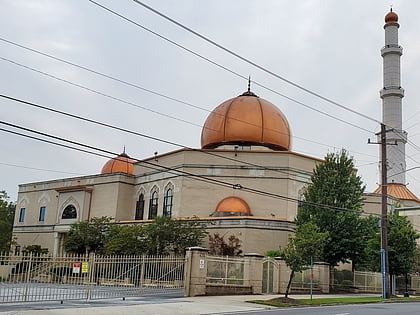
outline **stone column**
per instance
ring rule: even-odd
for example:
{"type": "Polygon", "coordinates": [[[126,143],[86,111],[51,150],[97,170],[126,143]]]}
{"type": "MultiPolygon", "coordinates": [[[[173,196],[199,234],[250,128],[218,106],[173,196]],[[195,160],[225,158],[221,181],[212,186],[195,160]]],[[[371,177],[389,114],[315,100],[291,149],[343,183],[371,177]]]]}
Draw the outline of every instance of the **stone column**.
{"type": "Polygon", "coordinates": [[[245,264],[244,269],[244,278],[249,279],[248,283],[252,288],[252,294],[262,294],[263,267],[263,257],[265,256],[255,253],[249,253],[244,255],[245,264]]]}
{"type": "Polygon", "coordinates": [[[54,232],[54,241],[53,256],[55,257],[59,256],[58,255],[60,244],[60,233],[56,232],[54,232]]]}
{"type": "Polygon", "coordinates": [[[278,293],[283,294],[286,292],[287,287],[291,273],[291,269],[286,265],[285,261],[280,258],[276,258],[276,260],[278,264],[278,281],[277,279],[278,287],[278,293]]]}
{"type": "Polygon", "coordinates": [[[190,247],[186,253],[186,262],[184,279],[185,283],[185,289],[184,296],[197,296],[206,294],[206,287],[207,265],[207,256],[208,250],[204,248],[198,247],[190,247]]]}
{"type": "Polygon", "coordinates": [[[314,267],[317,267],[319,271],[319,286],[321,293],[329,293],[330,285],[330,267],[328,263],[322,262],[316,262],[315,264],[314,262],[314,267]]]}

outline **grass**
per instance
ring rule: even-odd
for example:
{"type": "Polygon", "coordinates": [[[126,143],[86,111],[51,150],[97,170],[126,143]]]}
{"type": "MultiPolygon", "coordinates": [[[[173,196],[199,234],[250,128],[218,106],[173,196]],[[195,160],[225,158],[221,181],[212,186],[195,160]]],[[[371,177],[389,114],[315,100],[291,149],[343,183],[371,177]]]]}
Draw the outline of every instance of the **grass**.
{"type": "Polygon", "coordinates": [[[338,305],[343,304],[355,304],[378,303],[383,303],[414,302],[420,302],[420,297],[411,297],[407,298],[399,297],[384,300],[380,297],[350,297],[330,298],[326,297],[326,298],[302,299],[289,299],[290,301],[279,299],[281,301],[276,301],[276,299],[268,300],[252,300],[247,302],[277,307],[311,306],[338,305]]]}

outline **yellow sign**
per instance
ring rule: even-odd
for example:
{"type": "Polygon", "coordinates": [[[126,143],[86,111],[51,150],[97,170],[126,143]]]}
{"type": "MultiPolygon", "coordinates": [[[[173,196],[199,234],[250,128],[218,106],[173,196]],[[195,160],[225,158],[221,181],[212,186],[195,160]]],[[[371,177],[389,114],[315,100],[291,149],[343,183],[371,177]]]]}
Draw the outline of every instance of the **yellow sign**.
{"type": "Polygon", "coordinates": [[[88,268],[89,270],[88,266],[88,262],[82,262],[82,273],[88,273],[88,268]]]}

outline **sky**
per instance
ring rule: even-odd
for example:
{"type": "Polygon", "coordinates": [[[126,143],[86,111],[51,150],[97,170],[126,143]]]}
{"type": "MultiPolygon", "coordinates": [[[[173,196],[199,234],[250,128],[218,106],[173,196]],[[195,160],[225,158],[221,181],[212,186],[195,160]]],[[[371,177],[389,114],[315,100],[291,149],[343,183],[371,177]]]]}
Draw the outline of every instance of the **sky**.
{"type": "MultiPolygon", "coordinates": [[[[159,141],[107,128],[0,97],[1,121],[92,146],[119,154],[124,150],[133,158],[140,159],[185,147],[200,148],[201,129],[209,113],[225,100],[242,94],[247,88],[247,77],[251,76],[253,92],[277,106],[287,118],[293,135],[292,151],[319,158],[343,148],[349,151],[369,193],[375,189],[379,180],[378,158],[379,146],[368,142],[375,142],[382,115],[379,91],[382,87],[382,58],[379,51],[384,45],[384,17],[390,8],[390,2],[381,0],[299,0],[243,0],[239,1],[211,0],[144,1],[148,5],[219,44],[285,79],[371,118],[367,119],[316,97],[233,56],[163,18],[131,0],[97,0],[97,4],[87,0],[1,0],[0,21],[0,94],[105,123],[163,140],[159,141]],[[86,69],[117,79],[113,80],[86,69]]],[[[19,184],[99,173],[108,158],[65,148],[14,134],[9,131],[48,139],[25,130],[0,123],[0,190],[6,190],[12,202],[16,200],[19,184]]],[[[420,197],[420,149],[414,145],[420,141],[420,108],[417,93],[420,81],[419,0],[394,0],[391,5],[400,18],[399,41],[404,50],[401,60],[402,86],[406,91],[403,101],[403,126],[412,142],[406,145],[407,183],[410,190],[420,197]]]]}

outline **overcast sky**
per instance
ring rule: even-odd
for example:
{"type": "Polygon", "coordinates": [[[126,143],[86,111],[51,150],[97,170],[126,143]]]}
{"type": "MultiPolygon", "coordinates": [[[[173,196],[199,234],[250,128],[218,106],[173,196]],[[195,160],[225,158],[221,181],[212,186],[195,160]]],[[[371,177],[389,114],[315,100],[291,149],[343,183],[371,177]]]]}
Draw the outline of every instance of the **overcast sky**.
{"type": "MultiPolygon", "coordinates": [[[[188,147],[200,148],[201,127],[210,111],[224,101],[245,91],[247,86],[246,78],[249,74],[254,82],[252,89],[256,94],[278,106],[288,119],[293,135],[293,151],[320,158],[343,147],[349,151],[369,191],[374,191],[378,182],[378,145],[367,144],[368,138],[374,140],[380,126],[375,122],[343,110],[271,76],[207,43],[130,0],[97,0],[100,4],[141,25],[230,70],[225,70],[182,49],[86,0],[1,0],[0,21],[0,94],[31,102],[121,127],[188,147]],[[19,47],[5,40],[54,56],[187,103],[176,102],[100,76],[19,47]],[[321,111],[340,119],[331,118],[316,111],[321,111]]],[[[157,1],[145,0],[147,4],[233,51],[296,83],[376,120],[381,120],[382,58],[379,51],[384,44],[384,18],[390,7],[390,1],[376,0],[313,0],[307,1],[285,0],[232,1],[220,0],[163,0],[157,1]]],[[[17,198],[18,184],[99,173],[107,158],[75,151],[0,131],[0,190],[6,190],[13,201],[17,198]]],[[[155,152],[166,153],[179,147],[101,127],[1,98],[1,120],[10,123],[118,153],[125,147],[128,154],[135,158],[150,157],[155,152]]],[[[406,92],[403,102],[403,125],[412,142],[420,143],[420,108],[417,94],[420,81],[420,18],[420,2],[415,0],[393,0],[393,9],[399,16],[400,44],[404,49],[402,59],[402,86],[406,92]]],[[[420,149],[407,143],[407,170],[420,165],[420,149]]],[[[408,187],[420,197],[420,168],[407,172],[408,187]]],[[[1,124],[0,128],[19,132],[30,133],[1,124]]]]}

